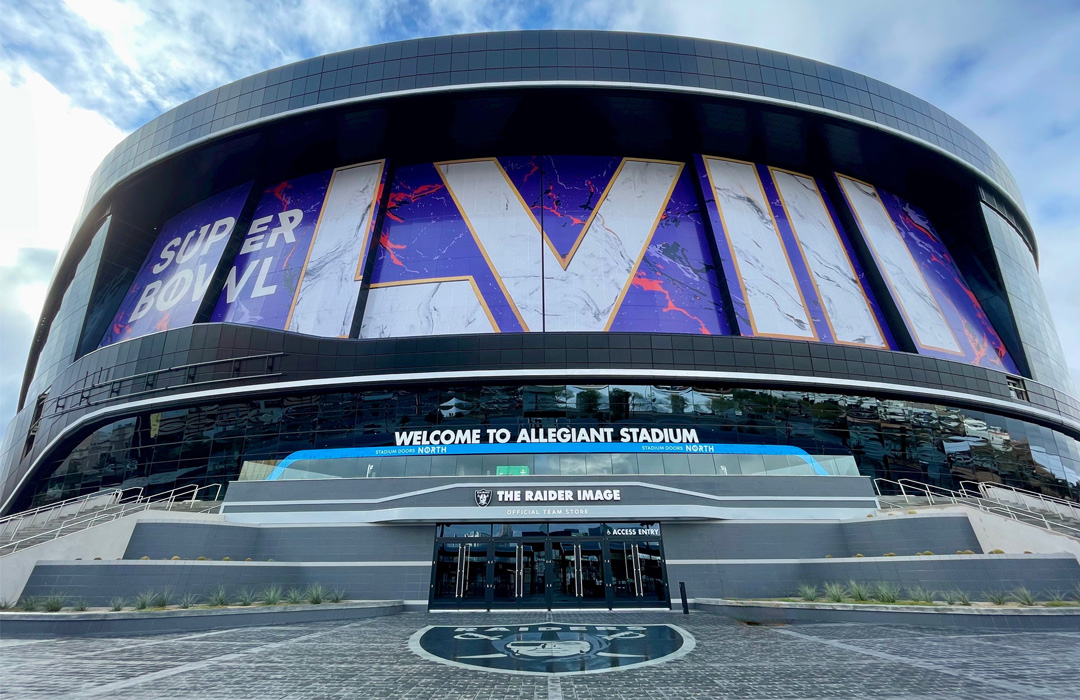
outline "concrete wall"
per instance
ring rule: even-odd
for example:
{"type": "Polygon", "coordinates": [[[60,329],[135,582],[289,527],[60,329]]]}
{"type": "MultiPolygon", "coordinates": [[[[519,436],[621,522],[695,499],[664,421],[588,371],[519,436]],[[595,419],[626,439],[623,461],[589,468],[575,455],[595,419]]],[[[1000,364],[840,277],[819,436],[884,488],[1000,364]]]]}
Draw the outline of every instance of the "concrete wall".
{"type": "Polygon", "coordinates": [[[24,586],[38,561],[55,560],[93,559],[98,556],[104,560],[117,559],[123,557],[134,529],[142,522],[152,520],[171,522],[221,522],[221,516],[205,514],[179,513],[152,510],[143,511],[10,554],[0,558],[0,600],[14,601],[21,597],[24,586]]]}
{"type": "Polygon", "coordinates": [[[913,555],[927,550],[940,554],[950,554],[968,549],[982,553],[979,542],[965,514],[933,515],[918,516],[886,516],[850,521],[743,522],[738,521],[663,523],[665,556],[668,560],[697,559],[809,559],[826,557],[878,556],[888,553],[913,555]]]}
{"type": "Polygon", "coordinates": [[[226,523],[180,524],[161,522],[145,522],[136,527],[124,555],[124,559],[138,559],[145,555],[154,560],[178,556],[184,559],[196,559],[200,556],[218,560],[226,556],[234,560],[242,560],[250,557],[258,562],[273,559],[277,562],[368,562],[391,561],[430,561],[433,556],[435,525],[381,525],[257,526],[226,523]]]}
{"type": "Polygon", "coordinates": [[[124,597],[131,606],[135,597],[143,592],[169,589],[174,598],[188,592],[204,597],[223,584],[233,598],[243,588],[258,592],[270,585],[278,585],[285,589],[306,587],[318,582],[328,589],[342,589],[349,600],[383,600],[428,601],[431,564],[427,561],[368,564],[347,564],[181,561],[115,561],[43,562],[37,565],[26,584],[24,596],[65,595],[72,599],[85,599],[90,606],[108,605],[113,598],[124,597]]]}
{"type": "Polygon", "coordinates": [[[1080,582],[1080,563],[1071,555],[967,555],[846,559],[709,561],[668,561],[667,568],[672,591],[677,591],[679,581],[685,581],[689,598],[730,598],[785,597],[795,595],[800,584],[823,585],[827,582],[861,581],[866,583],[891,582],[904,587],[919,586],[936,591],[959,589],[979,598],[985,591],[996,590],[1008,591],[1023,586],[1034,592],[1053,590],[1067,592],[1080,582]]]}
{"type": "Polygon", "coordinates": [[[999,549],[1007,553],[1070,553],[1080,559],[1080,539],[1075,538],[1021,522],[999,515],[961,506],[943,506],[930,509],[919,509],[927,511],[935,510],[944,513],[960,513],[968,518],[976,535],[985,551],[999,549]]]}

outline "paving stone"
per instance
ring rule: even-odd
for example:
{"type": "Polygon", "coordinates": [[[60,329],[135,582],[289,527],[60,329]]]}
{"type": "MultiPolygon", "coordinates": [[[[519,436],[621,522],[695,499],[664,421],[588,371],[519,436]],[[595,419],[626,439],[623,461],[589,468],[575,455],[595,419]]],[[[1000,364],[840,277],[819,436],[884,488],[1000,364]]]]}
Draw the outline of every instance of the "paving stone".
{"type": "Polygon", "coordinates": [[[195,698],[212,700],[270,698],[546,699],[738,698],[748,700],[830,700],[871,697],[880,699],[1075,698],[1080,694],[1080,632],[971,632],[888,625],[845,624],[774,627],[743,625],[709,614],[567,612],[563,613],[415,613],[355,622],[333,622],[145,637],[0,640],[0,694],[6,699],[102,697],[122,699],[195,698]],[[498,673],[444,665],[413,654],[407,643],[414,632],[428,625],[492,626],[543,622],[616,625],[672,623],[690,632],[697,647],[687,655],[654,665],[599,674],[552,677],[498,673]]]}

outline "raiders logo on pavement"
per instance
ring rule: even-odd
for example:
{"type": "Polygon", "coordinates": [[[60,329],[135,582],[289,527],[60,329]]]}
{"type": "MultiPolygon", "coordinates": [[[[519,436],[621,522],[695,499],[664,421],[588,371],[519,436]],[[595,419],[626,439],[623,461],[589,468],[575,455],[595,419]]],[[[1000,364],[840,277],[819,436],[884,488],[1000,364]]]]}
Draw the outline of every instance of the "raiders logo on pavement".
{"type": "Polygon", "coordinates": [[[492,491],[489,489],[477,489],[474,494],[476,505],[480,507],[485,507],[490,504],[492,496],[492,491]]]}
{"type": "Polygon", "coordinates": [[[417,631],[410,639],[410,649],[422,657],[445,664],[494,672],[536,675],[568,675],[602,673],[655,664],[678,658],[690,652],[695,646],[695,639],[685,630],[669,624],[627,625],[596,625],[547,622],[521,625],[430,626],[417,631]]]}

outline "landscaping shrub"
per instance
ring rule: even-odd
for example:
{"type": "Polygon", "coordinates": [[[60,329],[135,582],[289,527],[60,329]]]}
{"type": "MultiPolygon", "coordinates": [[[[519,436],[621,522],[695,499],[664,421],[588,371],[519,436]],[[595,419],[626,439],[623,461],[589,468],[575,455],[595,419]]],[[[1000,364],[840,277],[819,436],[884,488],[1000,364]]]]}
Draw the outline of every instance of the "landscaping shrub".
{"type": "Polygon", "coordinates": [[[88,603],[85,599],[81,599],[76,600],[73,606],[75,610],[80,612],[85,611],[89,608],[88,603]]]}
{"type": "Polygon", "coordinates": [[[999,591],[986,591],[983,596],[990,602],[996,605],[1006,605],[1008,602],[1008,596],[1005,592],[999,591]]]}
{"type": "Polygon", "coordinates": [[[59,612],[64,606],[66,601],[65,601],[64,597],[57,595],[51,595],[44,598],[42,602],[42,607],[45,612],[59,612]]]}
{"type": "Polygon", "coordinates": [[[7,611],[11,610],[15,607],[15,603],[9,600],[4,599],[0,599],[0,611],[7,611]]]}
{"type": "Polygon", "coordinates": [[[170,588],[165,588],[154,595],[152,604],[154,607],[165,608],[172,602],[172,592],[170,588]]]}
{"type": "Polygon", "coordinates": [[[36,598],[32,597],[26,597],[20,600],[19,605],[20,610],[24,612],[36,612],[39,604],[36,598]]]}
{"type": "Polygon", "coordinates": [[[153,606],[158,596],[152,591],[146,591],[136,596],[134,608],[137,610],[145,610],[148,608],[153,606]]]}
{"type": "Polygon", "coordinates": [[[947,604],[952,605],[958,605],[969,606],[971,603],[969,596],[963,591],[957,588],[943,592],[943,596],[947,604]]]}
{"type": "Polygon", "coordinates": [[[817,585],[806,584],[798,586],[798,592],[800,597],[803,601],[812,602],[817,600],[819,591],[817,585]]]}
{"type": "Polygon", "coordinates": [[[847,587],[847,593],[855,602],[864,602],[869,600],[871,591],[869,587],[865,584],[854,580],[849,580],[847,587]]]}
{"type": "Polygon", "coordinates": [[[318,583],[313,583],[306,591],[304,596],[310,604],[320,604],[324,601],[326,594],[324,587],[318,583]]]}
{"type": "Polygon", "coordinates": [[[915,602],[933,603],[934,596],[933,592],[920,586],[912,586],[907,589],[909,599],[915,602]]]}
{"type": "Polygon", "coordinates": [[[189,591],[181,595],[178,601],[179,608],[188,609],[199,604],[199,595],[189,591]]]}
{"type": "Polygon", "coordinates": [[[834,582],[828,582],[824,584],[824,591],[827,601],[839,603],[844,601],[846,590],[843,584],[834,582]]]}
{"type": "Polygon", "coordinates": [[[284,594],[284,599],[286,603],[294,605],[305,602],[305,592],[301,589],[295,588],[291,588],[284,594]]]}
{"type": "Polygon", "coordinates": [[[896,584],[889,582],[879,582],[874,586],[873,593],[873,598],[883,603],[890,604],[895,603],[899,600],[900,592],[900,587],[896,584]]]}
{"type": "Polygon", "coordinates": [[[327,595],[327,600],[332,603],[340,603],[343,599],[344,601],[345,593],[344,589],[332,589],[327,595]]]}
{"type": "Polygon", "coordinates": [[[1018,587],[1012,592],[1013,597],[1023,606],[1033,606],[1037,604],[1037,599],[1035,595],[1025,587],[1018,587]]]}
{"type": "Polygon", "coordinates": [[[220,585],[212,591],[209,597],[209,605],[217,607],[229,605],[229,598],[226,589],[224,585],[220,585]]]}
{"type": "Polygon", "coordinates": [[[110,601],[109,606],[111,611],[122,611],[126,603],[125,599],[121,597],[117,597],[119,598],[114,598],[110,601]]]}
{"type": "Polygon", "coordinates": [[[261,591],[260,597],[263,605],[270,606],[280,604],[282,597],[282,590],[280,586],[272,585],[261,591]]]}
{"type": "Polygon", "coordinates": [[[237,593],[237,602],[242,606],[250,606],[256,599],[255,593],[251,589],[243,588],[237,593]]]}

